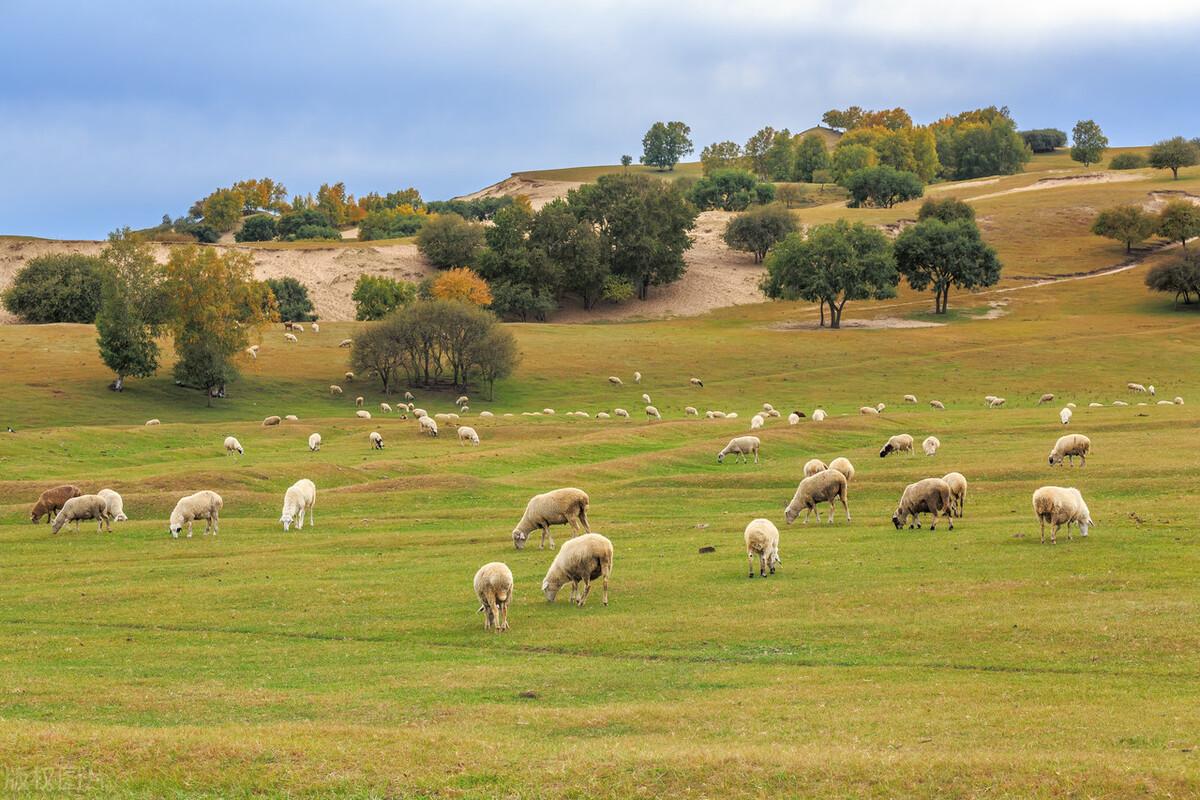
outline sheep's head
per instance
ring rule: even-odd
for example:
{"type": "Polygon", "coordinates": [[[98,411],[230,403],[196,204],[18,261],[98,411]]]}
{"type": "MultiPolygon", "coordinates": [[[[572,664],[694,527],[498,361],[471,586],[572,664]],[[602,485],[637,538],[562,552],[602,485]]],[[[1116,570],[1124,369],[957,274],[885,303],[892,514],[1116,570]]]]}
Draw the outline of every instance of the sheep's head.
{"type": "Polygon", "coordinates": [[[552,583],[548,577],[543,581],[542,590],[548,602],[554,602],[559,591],[561,585],[552,583]]]}
{"type": "Polygon", "coordinates": [[[719,464],[723,463],[723,460],[726,454],[725,451],[722,451],[717,454],[717,463],[719,464]]]}
{"type": "Polygon", "coordinates": [[[293,521],[294,514],[286,514],[281,516],[280,521],[283,525],[285,532],[290,530],[290,527],[293,521]]]}
{"type": "Polygon", "coordinates": [[[1053,466],[1061,464],[1063,460],[1063,456],[1056,452],[1051,452],[1049,456],[1048,462],[1050,466],[1053,466]]]}
{"type": "Polygon", "coordinates": [[[114,521],[118,522],[127,521],[129,517],[122,512],[115,517],[114,521]]]}
{"type": "Polygon", "coordinates": [[[46,512],[40,510],[41,506],[37,506],[31,511],[30,516],[30,523],[39,523],[41,516],[46,512]]]}
{"type": "Polygon", "coordinates": [[[1085,520],[1079,524],[1081,536],[1087,537],[1088,535],[1089,528],[1096,526],[1090,516],[1090,511],[1087,511],[1085,506],[1085,513],[1084,511],[1085,520]]]}
{"type": "Polygon", "coordinates": [[[513,530],[512,534],[514,545],[517,550],[521,550],[527,541],[529,533],[525,531],[523,531],[518,527],[513,530]]]}
{"type": "Polygon", "coordinates": [[[903,518],[899,509],[898,508],[892,517],[892,521],[896,529],[899,530],[903,528],[903,518]]]}
{"type": "Polygon", "coordinates": [[[784,514],[786,522],[788,525],[792,524],[798,515],[798,510],[794,510],[790,504],[789,506],[785,507],[785,512],[784,514]]]}
{"type": "Polygon", "coordinates": [[[52,533],[57,534],[62,527],[65,523],[65,519],[61,513],[54,518],[52,525],[52,533]]]}
{"type": "Polygon", "coordinates": [[[878,455],[882,458],[884,458],[893,451],[894,447],[889,441],[880,451],[878,455]]]}

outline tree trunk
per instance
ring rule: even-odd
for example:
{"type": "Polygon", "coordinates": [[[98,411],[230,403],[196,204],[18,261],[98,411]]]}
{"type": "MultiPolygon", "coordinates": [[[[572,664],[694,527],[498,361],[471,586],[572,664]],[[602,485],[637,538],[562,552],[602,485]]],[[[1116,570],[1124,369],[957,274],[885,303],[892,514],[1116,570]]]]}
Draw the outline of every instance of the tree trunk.
{"type": "Polygon", "coordinates": [[[844,302],[840,306],[836,306],[832,303],[830,303],[830,325],[831,329],[840,329],[840,323],[844,302]]]}
{"type": "Polygon", "coordinates": [[[820,327],[823,328],[825,327],[825,302],[822,298],[819,303],[820,311],[820,327]]]}
{"type": "Polygon", "coordinates": [[[118,375],[114,381],[109,387],[112,391],[119,392],[123,392],[123,376],[118,375]]]}

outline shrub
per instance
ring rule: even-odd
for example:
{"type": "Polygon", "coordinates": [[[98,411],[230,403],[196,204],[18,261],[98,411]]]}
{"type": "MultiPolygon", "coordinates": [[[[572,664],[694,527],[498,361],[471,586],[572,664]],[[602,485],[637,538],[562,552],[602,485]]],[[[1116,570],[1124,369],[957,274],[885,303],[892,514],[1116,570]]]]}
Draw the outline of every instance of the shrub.
{"type": "Polygon", "coordinates": [[[1171,169],[1174,179],[1178,179],[1178,173],[1179,169],[1197,164],[1200,159],[1200,150],[1194,141],[1189,141],[1180,136],[1158,142],[1151,148],[1149,156],[1149,164],[1157,169],[1171,169]]]}
{"type": "Polygon", "coordinates": [[[915,173],[899,170],[886,166],[873,166],[851,173],[840,182],[851,194],[851,207],[871,206],[891,208],[897,203],[923,196],[924,185],[915,173]]]}
{"type": "Polygon", "coordinates": [[[605,281],[602,290],[602,298],[608,302],[617,303],[624,302],[632,298],[636,292],[636,288],[631,281],[620,276],[610,275],[605,281]]]}
{"type": "MultiPolygon", "coordinates": [[[[544,321],[548,315],[557,309],[557,304],[552,295],[542,290],[535,291],[529,284],[507,281],[492,285],[493,299],[491,305],[493,311],[502,316],[527,322],[531,317],[538,321],[544,321]]],[[[631,295],[633,290],[630,285],[631,295]]]]}
{"type": "Polygon", "coordinates": [[[818,169],[813,171],[813,177],[812,182],[819,184],[827,184],[834,183],[834,175],[832,169],[818,169]]]}
{"type": "Polygon", "coordinates": [[[268,241],[274,239],[278,233],[278,225],[274,216],[267,214],[256,214],[246,218],[241,229],[236,232],[234,237],[237,242],[253,242],[268,241]]]}
{"type": "Polygon", "coordinates": [[[1091,229],[1094,234],[1119,241],[1125,244],[1127,253],[1131,251],[1134,244],[1138,244],[1156,233],[1159,223],[1158,218],[1138,205],[1125,205],[1102,210],[1095,219],[1091,229]]]}
{"type": "Polygon", "coordinates": [[[731,249],[753,252],[756,263],[760,263],[773,245],[798,228],[792,213],[780,204],[772,204],[752,209],[730,220],[722,238],[731,249]]]}
{"type": "Polygon", "coordinates": [[[414,213],[408,213],[395,209],[381,209],[368,214],[360,224],[358,238],[365,241],[412,236],[419,231],[426,217],[422,214],[414,213]]]}
{"type": "Polygon", "coordinates": [[[364,275],[359,276],[352,294],[352,299],[355,303],[357,320],[378,320],[397,309],[413,302],[416,298],[416,289],[413,284],[381,276],[364,275]]]}
{"type": "Polygon", "coordinates": [[[1148,162],[1146,158],[1140,154],[1136,153],[1122,153],[1113,157],[1110,162],[1109,168],[1113,170],[1121,170],[1136,169],[1148,166],[1148,162]]]}
{"type": "Polygon", "coordinates": [[[918,216],[918,221],[924,221],[931,218],[940,220],[946,223],[951,223],[959,219],[971,221],[975,221],[975,212],[972,206],[957,198],[950,197],[938,199],[932,197],[925,200],[919,209],[918,216]]]}
{"type": "Polygon", "coordinates": [[[3,293],[3,306],[26,323],[94,323],[101,301],[101,260],[95,257],[72,254],[53,254],[32,259],[17,273],[11,286],[3,293]]]}
{"type": "Polygon", "coordinates": [[[1174,294],[1176,304],[1182,296],[1184,304],[1192,304],[1192,294],[1200,301],[1200,260],[1193,254],[1186,254],[1176,259],[1157,265],[1150,269],[1145,278],[1145,286],[1154,291],[1174,294]]]}
{"type": "Polygon", "coordinates": [[[339,241],[343,238],[340,231],[332,227],[315,225],[303,225],[286,239],[290,241],[307,240],[326,240],[339,241]]]}
{"type": "Polygon", "coordinates": [[[688,191],[688,199],[700,210],[718,209],[729,211],[742,211],[753,202],[764,202],[761,197],[774,198],[774,187],[769,184],[760,183],[753,173],[740,169],[716,169],[705,177],[695,182],[688,191]]]}
{"type": "Polygon", "coordinates": [[[445,214],[450,213],[457,214],[467,220],[481,221],[492,219],[498,211],[513,204],[514,200],[510,195],[499,197],[486,197],[468,200],[430,201],[425,207],[428,214],[445,214]]]}
{"type": "Polygon", "coordinates": [[[488,283],[473,270],[467,267],[459,267],[447,270],[435,278],[430,289],[432,296],[438,299],[452,300],[478,306],[487,306],[492,303],[493,297],[488,283]]]}
{"type": "Polygon", "coordinates": [[[1058,148],[1067,145],[1067,134],[1062,130],[1050,128],[1022,131],[1018,134],[1033,153],[1043,153],[1052,152],[1058,148]]]}
{"type": "Polygon", "coordinates": [[[426,220],[417,236],[417,246],[420,251],[434,266],[442,269],[460,266],[473,266],[475,258],[483,244],[484,235],[482,227],[475,223],[469,222],[459,215],[451,213],[431,216],[426,220]]]}
{"type": "Polygon", "coordinates": [[[189,237],[189,241],[205,244],[217,243],[221,234],[214,227],[205,223],[181,219],[174,224],[174,232],[189,237]]]}
{"type": "Polygon", "coordinates": [[[273,293],[277,304],[280,320],[305,322],[317,319],[313,311],[313,305],[309,296],[307,287],[294,277],[286,277],[281,279],[267,279],[266,283],[273,293]]]}
{"type": "Polygon", "coordinates": [[[286,213],[280,216],[277,225],[279,238],[286,240],[293,240],[301,238],[311,238],[300,235],[302,228],[323,228],[332,229],[332,224],[328,216],[321,211],[314,208],[305,208],[286,213]]]}

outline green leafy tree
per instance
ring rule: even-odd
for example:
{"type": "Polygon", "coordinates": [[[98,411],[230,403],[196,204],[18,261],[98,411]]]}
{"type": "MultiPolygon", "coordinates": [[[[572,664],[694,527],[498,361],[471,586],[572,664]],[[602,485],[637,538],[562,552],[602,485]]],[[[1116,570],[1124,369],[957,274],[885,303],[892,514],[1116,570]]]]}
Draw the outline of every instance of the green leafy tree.
{"type": "Polygon", "coordinates": [[[1195,254],[1185,253],[1180,257],[1154,266],[1148,271],[1144,280],[1147,287],[1153,291],[1173,294],[1177,305],[1182,297],[1184,304],[1193,304],[1192,294],[1200,301],[1200,259],[1195,254]]]}
{"type": "Polygon", "coordinates": [[[839,329],[845,304],[850,300],[883,299],[894,297],[899,279],[891,244],[885,235],[877,229],[842,219],[832,223],[814,227],[807,234],[793,233],[775,246],[766,259],[767,272],[760,287],[767,296],[776,299],[799,299],[821,303],[822,313],[828,305],[831,328],[839,329]]]}
{"type": "Polygon", "coordinates": [[[222,233],[232,230],[241,219],[245,203],[245,199],[241,192],[230,189],[218,189],[202,201],[201,214],[204,223],[222,233]]]}
{"type": "Polygon", "coordinates": [[[498,325],[492,324],[481,337],[477,338],[470,344],[467,355],[468,364],[478,373],[479,379],[488,384],[488,400],[494,400],[494,386],[496,381],[510,376],[520,361],[520,355],[515,337],[507,330],[498,325]]]}
{"type": "Polygon", "coordinates": [[[541,289],[536,289],[528,284],[511,281],[503,281],[492,284],[493,301],[491,307],[494,312],[503,317],[527,322],[531,319],[543,322],[558,306],[556,300],[550,293],[541,289]]]}
{"type": "Polygon", "coordinates": [[[378,320],[399,308],[411,303],[416,299],[417,289],[412,283],[381,276],[363,274],[357,279],[351,298],[355,304],[357,320],[378,320]]]}
{"type": "Polygon", "coordinates": [[[278,279],[267,279],[266,283],[275,298],[279,316],[282,321],[295,322],[305,322],[318,319],[314,312],[314,307],[309,295],[307,286],[294,277],[286,277],[278,279]]]}
{"type": "Polygon", "coordinates": [[[162,269],[156,262],[151,247],[127,228],[110,234],[107,245],[101,254],[102,270],[101,304],[96,319],[99,352],[102,360],[116,376],[109,388],[118,392],[123,391],[126,377],[145,378],[155,374],[159,364],[157,337],[166,319],[170,303],[165,287],[165,277],[162,269]]]}
{"type": "Polygon", "coordinates": [[[1142,168],[1148,166],[1148,161],[1146,157],[1138,153],[1121,153],[1116,155],[1110,160],[1109,169],[1116,170],[1126,170],[1142,168]]]}
{"type": "Polygon", "coordinates": [[[404,367],[407,352],[404,331],[393,319],[386,319],[382,322],[373,323],[356,333],[351,347],[350,367],[358,375],[379,380],[384,394],[390,394],[394,389],[404,367]]]}
{"type": "Polygon", "coordinates": [[[798,226],[794,216],[782,204],[771,204],[756,207],[731,219],[727,225],[722,238],[731,249],[752,252],[756,263],[761,263],[768,252],[775,244],[797,230],[798,226]]]}
{"type": "Polygon", "coordinates": [[[535,252],[535,259],[540,256],[553,265],[553,273],[561,277],[561,290],[576,295],[582,302],[585,309],[590,311],[601,298],[606,279],[610,276],[610,265],[602,256],[600,238],[592,225],[577,218],[565,200],[556,200],[543,207],[534,217],[530,228],[529,245],[535,252]]]}
{"type": "Polygon", "coordinates": [[[693,152],[694,148],[690,135],[691,131],[689,126],[679,121],[655,122],[643,137],[643,154],[640,159],[643,164],[654,166],[663,171],[672,170],[682,157],[693,152]]]}
{"type": "Polygon", "coordinates": [[[625,172],[627,172],[633,161],[632,156],[627,154],[621,156],[620,162],[625,172]]]}
{"type": "Polygon", "coordinates": [[[1070,152],[1072,160],[1082,163],[1086,167],[1092,164],[1100,162],[1108,145],[1108,139],[1103,133],[1099,125],[1092,120],[1081,120],[1074,125],[1072,132],[1072,146],[1070,152]]]}
{"type": "Polygon", "coordinates": [[[255,214],[245,219],[241,228],[234,235],[236,242],[253,242],[270,241],[278,235],[278,225],[275,217],[269,214],[255,214]]]}
{"type": "Polygon", "coordinates": [[[360,224],[358,238],[363,241],[397,238],[412,236],[418,232],[427,218],[424,214],[412,213],[392,208],[384,208],[369,212],[360,224]]]}
{"type": "Polygon", "coordinates": [[[74,254],[52,254],[33,258],[17,272],[10,287],[3,294],[4,308],[27,323],[75,323],[92,324],[100,307],[102,263],[97,257],[74,254]]]}
{"type": "Polygon", "coordinates": [[[1020,135],[1025,143],[1033,153],[1046,153],[1053,152],[1058,148],[1067,145],[1067,134],[1062,130],[1050,128],[1021,131],[1020,135]]]}
{"type": "Polygon", "coordinates": [[[777,132],[763,158],[766,177],[773,181],[787,181],[791,179],[795,170],[795,150],[793,138],[787,128],[777,132]]]}
{"type": "Polygon", "coordinates": [[[711,144],[702,149],[700,159],[704,176],[710,175],[713,171],[739,167],[743,159],[742,147],[734,141],[724,141],[711,144]]]}
{"type": "Polygon", "coordinates": [[[1137,205],[1123,205],[1103,210],[1096,217],[1091,228],[1092,233],[1119,241],[1125,245],[1127,253],[1131,252],[1134,245],[1144,241],[1157,232],[1159,225],[1158,217],[1137,205]]]}
{"type": "Polygon", "coordinates": [[[1158,220],[1158,234],[1170,240],[1180,242],[1186,251],[1187,240],[1200,235],[1200,207],[1185,200],[1172,200],[1160,212],[1158,220]]]}
{"type": "Polygon", "coordinates": [[[746,168],[759,177],[764,179],[769,177],[767,162],[767,155],[771,148],[777,133],[771,126],[765,126],[758,131],[749,138],[743,148],[743,156],[746,168]]]}
{"type": "Polygon", "coordinates": [[[810,133],[799,140],[795,147],[794,173],[795,179],[802,182],[811,183],[814,179],[814,172],[830,168],[830,160],[827,146],[824,137],[817,133],[810,133]]]}
{"type": "Polygon", "coordinates": [[[1032,156],[1031,151],[1017,132],[1011,119],[1002,113],[985,110],[967,113],[935,124],[936,149],[943,176],[953,180],[964,180],[993,175],[1005,175],[1018,173],[1032,156]]]}
{"type": "Polygon", "coordinates": [[[971,205],[955,197],[936,198],[930,197],[923,202],[918,212],[918,221],[924,221],[928,219],[937,219],[949,224],[959,220],[975,221],[975,211],[971,205]]]}
{"type": "Polygon", "coordinates": [[[769,202],[773,197],[773,189],[770,184],[760,183],[750,171],[739,169],[725,169],[714,171],[694,183],[688,191],[688,199],[700,210],[717,209],[728,211],[739,211],[745,209],[755,202],[769,202]]]}
{"type": "Polygon", "coordinates": [[[852,106],[845,110],[831,109],[823,114],[822,121],[827,127],[837,130],[848,130],[858,126],[865,113],[861,107],[852,106]]]}
{"type": "Polygon", "coordinates": [[[897,170],[891,167],[880,165],[866,168],[853,172],[843,178],[841,184],[851,195],[851,207],[871,206],[890,208],[897,203],[921,197],[924,190],[923,183],[915,173],[897,170]]]}
{"type": "Polygon", "coordinates": [[[277,223],[278,236],[282,239],[290,241],[307,237],[301,235],[302,231],[316,228],[334,230],[328,216],[323,212],[314,208],[303,208],[282,214],[277,223]]]}
{"type": "Polygon", "coordinates": [[[969,290],[996,284],[1000,277],[1001,265],[994,250],[982,241],[979,230],[973,220],[959,219],[948,223],[936,218],[929,218],[904,230],[895,241],[894,248],[898,271],[915,291],[923,291],[932,285],[935,297],[935,314],[946,314],[951,286],[969,290]]]}
{"type": "Polygon", "coordinates": [[[479,224],[470,222],[455,214],[440,214],[428,217],[417,235],[417,248],[435,267],[443,269],[459,266],[474,266],[474,261],[484,241],[484,230],[479,224]]]}
{"type": "Polygon", "coordinates": [[[1181,136],[1177,136],[1170,139],[1159,142],[1152,146],[1149,155],[1149,164],[1156,169],[1171,169],[1174,179],[1178,179],[1178,173],[1180,168],[1196,165],[1200,159],[1200,149],[1192,142],[1181,136]]]}
{"type": "Polygon", "coordinates": [[[877,157],[872,147],[861,144],[847,144],[838,146],[834,149],[831,162],[832,175],[835,182],[841,183],[844,178],[853,173],[877,164],[877,157]]]}

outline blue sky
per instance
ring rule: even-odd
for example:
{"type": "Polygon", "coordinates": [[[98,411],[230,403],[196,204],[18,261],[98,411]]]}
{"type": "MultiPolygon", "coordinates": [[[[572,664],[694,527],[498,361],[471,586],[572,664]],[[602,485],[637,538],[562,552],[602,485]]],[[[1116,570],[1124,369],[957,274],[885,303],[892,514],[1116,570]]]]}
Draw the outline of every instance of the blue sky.
{"type": "Polygon", "coordinates": [[[1116,145],[1142,144],[1177,134],[1200,136],[1200,110],[1194,101],[1200,79],[1200,3],[1151,0],[1136,3],[1078,2],[757,2],[386,2],[382,0],[222,2],[0,0],[0,233],[95,239],[122,225],[144,226],[184,212],[192,201],[239,178],[270,175],[295,194],[340,179],[356,194],[414,185],[430,200],[478,189],[516,170],[614,162],[624,153],[639,155],[641,134],[657,118],[689,122],[697,148],[721,138],[742,141],[764,124],[800,130],[833,106],[906,107],[919,122],[980,105],[1007,104],[1021,127],[1069,127],[1079,118],[1095,118],[1116,145]]]}

